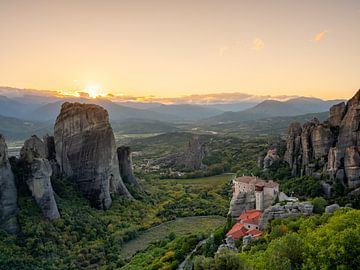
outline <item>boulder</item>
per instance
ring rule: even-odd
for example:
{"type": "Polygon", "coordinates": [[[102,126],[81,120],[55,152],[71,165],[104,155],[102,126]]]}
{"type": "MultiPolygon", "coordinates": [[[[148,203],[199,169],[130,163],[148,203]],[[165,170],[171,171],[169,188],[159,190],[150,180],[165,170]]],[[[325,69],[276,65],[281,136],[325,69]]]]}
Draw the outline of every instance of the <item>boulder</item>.
{"type": "Polygon", "coordinates": [[[20,152],[20,158],[19,162],[23,168],[24,172],[24,178],[29,189],[37,204],[42,211],[45,218],[52,220],[60,217],[60,216],[55,199],[53,189],[51,183],[52,169],[50,164],[46,158],[45,144],[35,135],[25,141],[25,142],[20,152]]]}
{"type": "Polygon", "coordinates": [[[8,158],[7,146],[4,137],[0,133],[0,229],[7,231],[9,233],[16,233],[18,230],[17,215],[18,211],[17,200],[17,191],[14,176],[8,158]]]}
{"type": "Polygon", "coordinates": [[[120,146],[122,147],[118,147],[117,152],[119,164],[120,174],[123,181],[136,188],[136,189],[140,189],[141,188],[139,182],[135,176],[133,172],[133,166],[132,161],[131,152],[130,148],[125,146],[120,146]]]}
{"type": "Polygon", "coordinates": [[[338,209],[341,207],[337,204],[331,204],[333,205],[326,206],[325,209],[325,213],[333,213],[338,209]]]}
{"type": "Polygon", "coordinates": [[[60,113],[56,121],[54,131],[56,158],[59,164],[61,173],[73,179],[77,185],[79,189],[90,202],[93,207],[100,209],[107,209],[111,206],[112,200],[109,193],[117,193],[130,198],[132,197],[123,182],[120,175],[119,164],[116,148],[115,139],[112,128],[109,122],[109,117],[108,113],[105,109],[98,105],[74,103],[67,102],[62,105],[60,113]]]}

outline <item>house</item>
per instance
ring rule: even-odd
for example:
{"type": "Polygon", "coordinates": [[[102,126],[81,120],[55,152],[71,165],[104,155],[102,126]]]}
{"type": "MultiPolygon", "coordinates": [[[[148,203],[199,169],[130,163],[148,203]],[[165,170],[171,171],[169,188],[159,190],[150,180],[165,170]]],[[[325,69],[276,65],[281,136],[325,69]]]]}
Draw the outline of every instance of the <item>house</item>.
{"type": "Polygon", "coordinates": [[[241,214],[237,220],[239,223],[244,224],[245,228],[248,230],[255,229],[259,229],[259,221],[262,213],[261,211],[256,209],[251,209],[253,210],[247,210],[242,214],[241,214]]]}
{"type": "Polygon", "coordinates": [[[261,215],[261,211],[254,209],[250,210],[248,210],[241,214],[237,220],[237,222],[227,234],[226,237],[232,236],[232,237],[235,241],[238,239],[248,235],[255,239],[262,235],[262,233],[259,229],[259,222],[261,215]]]}
{"type": "Polygon", "coordinates": [[[237,223],[232,227],[232,228],[226,235],[227,237],[231,236],[235,241],[242,237],[246,235],[247,230],[244,225],[245,224],[237,223]]]}
{"type": "Polygon", "coordinates": [[[272,180],[266,181],[254,176],[241,176],[243,177],[238,177],[233,180],[233,188],[232,186],[233,194],[233,200],[240,198],[239,194],[243,193],[250,194],[255,194],[255,203],[254,207],[258,210],[262,211],[272,205],[275,201],[278,196],[279,192],[279,184],[272,180]]]}

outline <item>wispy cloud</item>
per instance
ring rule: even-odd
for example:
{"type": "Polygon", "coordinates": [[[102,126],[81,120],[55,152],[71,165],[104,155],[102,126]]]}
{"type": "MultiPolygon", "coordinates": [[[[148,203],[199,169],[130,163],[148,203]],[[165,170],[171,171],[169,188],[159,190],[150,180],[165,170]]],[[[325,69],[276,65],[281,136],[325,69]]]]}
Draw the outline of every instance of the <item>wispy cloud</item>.
{"type": "Polygon", "coordinates": [[[265,44],[263,40],[259,38],[256,38],[253,42],[253,46],[251,47],[255,50],[260,50],[264,48],[265,46],[265,44]]]}
{"type": "Polygon", "coordinates": [[[319,42],[325,38],[325,36],[329,33],[327,32],[329,31],[325,30],[321,32],[316,34],[313,38],[313,39],[315,42],[319,42]]]}

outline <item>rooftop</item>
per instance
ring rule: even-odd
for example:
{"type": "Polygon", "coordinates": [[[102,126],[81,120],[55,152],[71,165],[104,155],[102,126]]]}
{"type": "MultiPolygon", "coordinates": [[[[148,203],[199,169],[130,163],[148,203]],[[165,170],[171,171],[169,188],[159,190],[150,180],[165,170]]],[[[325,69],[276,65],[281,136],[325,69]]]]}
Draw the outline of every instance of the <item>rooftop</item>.
{"type": "Polygon", "coordinates": [[[259,224],[259,220],[261,215],[262,214],[260,210],[253,209],[251,210],[247,210],[242,214],[239,216],[238,221],[242,223],[246,223],[258,225],[259,224]]]}
{"type": "Polygon", "coordinates": [[[254,176],[240,176],[242,177],[237,177],[235,181],[247,184],[251,184],[255,186],[260,186],[264,187],[273,188],[277,187],[280,185],[278,183],[273,181],[273,180],[266,181],[254,176]]]}

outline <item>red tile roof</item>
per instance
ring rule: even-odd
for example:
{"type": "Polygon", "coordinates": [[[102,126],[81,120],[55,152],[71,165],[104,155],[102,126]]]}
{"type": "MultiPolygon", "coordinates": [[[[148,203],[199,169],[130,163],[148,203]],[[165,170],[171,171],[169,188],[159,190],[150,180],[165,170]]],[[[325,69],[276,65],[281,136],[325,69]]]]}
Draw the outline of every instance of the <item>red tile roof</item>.
{"type": "Polygon", "coordinates": [[[239,216],[238,221],[242,223],[247,223],[257,225],[259,224],[259,220],[262,214],[260,210],[253,209],[251,210],[247,210],[242,214],[239,216]]]}
{"type": "Polygon", "coordinates": [[[278,183],[273,181],[273,180],[266,181],[261,179],[254,176],[244,176],[240,177],[237,177],[236,180],[237,182],[241,182],[246,184],[250,184],[257,185],[270,188],[274,188],[279,186],[279,184],[278,183]]]}
{"type": "Polygon", "coordinates": [[[234,240],[236,240],[246,235],[247,230],[245,229],[244,224],[236,223],[232,228],[226,235],[227,236],[232,236],[234,240]]]}
{"type": "Polygon", "coordinates": [[[247,230],[247,235],[257,236],[261,236],[262,235],[262,231],[261,231],[257,229],[253,229],[248,231],[247,230]]]}

